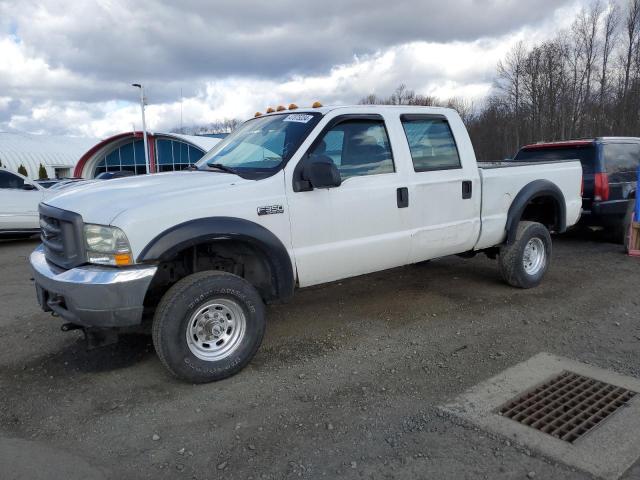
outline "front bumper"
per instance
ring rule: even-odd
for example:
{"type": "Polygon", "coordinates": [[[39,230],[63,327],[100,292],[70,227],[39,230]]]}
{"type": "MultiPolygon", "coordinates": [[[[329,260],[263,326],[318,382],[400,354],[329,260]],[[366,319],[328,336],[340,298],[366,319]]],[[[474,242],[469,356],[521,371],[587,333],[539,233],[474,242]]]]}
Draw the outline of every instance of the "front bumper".
{"type": "Polygon", "coordinates": [[[62,269],[50,263],[46,259],[42,245],[29,256],[35,282],[38,301],[44,311],[52,311],[71,323],[86,327],[125,327],[139,324],[142,319],[144,297],[151,281],[157,270],[157,266],[136,266],[121,268],[93,265],[86,265],[67,270],[62,269]]]}

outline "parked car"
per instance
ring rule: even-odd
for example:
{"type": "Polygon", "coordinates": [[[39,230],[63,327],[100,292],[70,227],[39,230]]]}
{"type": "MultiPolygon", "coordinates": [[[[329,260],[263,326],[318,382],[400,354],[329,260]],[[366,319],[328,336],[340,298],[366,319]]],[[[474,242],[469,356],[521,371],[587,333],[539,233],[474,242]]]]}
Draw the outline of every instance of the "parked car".
{"type": "Polygon", "coordinates": [[[566,159],[580,159],[583,169],[583,207],[582,217],[584,224],[592,226],[604,226],[616,240],[627,245],[629,229],[633,214],[637,183],[637,170],[640,163],[640,137],[600,137],[592,139],[573,140],[564,142],[538,143],[522,147],[513,159],[518,162],[556,161],[566,159]]]}
{"type": "Polygon", "coordinates": [[[552,246],[550,232],[562,232],[579,221],[582,170],[578,161],[525,164],[509,163],[478,164],[464,124],[456,111],[441,108],[398,106],[346,106],[278,112],[252,118],[218,144],[190,170],[125,178],[62,192],[40,205],[43,243],[30,257],[40,305],[69,322],[64,329],[82,327],[91,346],[114,340],[116,329],[138,327],[152,316],[153,343],[162,362],[171,374],[194,383],[223,379],[241,370],[257,352],[265,330],[265,303],[288,301],[296,289],[454,254],[472,256],[480,251],[497,260],[505,282],[521,289],[538,286],[550,265],[552,246]]]}
{"type": "Polygon", "coordinates": [[[22,238],[31,236],[39,232],[39,219],[38,206],[45,196],[45,189],[38,184],[19,174],[0,168],[0,238],[22,238]]]}

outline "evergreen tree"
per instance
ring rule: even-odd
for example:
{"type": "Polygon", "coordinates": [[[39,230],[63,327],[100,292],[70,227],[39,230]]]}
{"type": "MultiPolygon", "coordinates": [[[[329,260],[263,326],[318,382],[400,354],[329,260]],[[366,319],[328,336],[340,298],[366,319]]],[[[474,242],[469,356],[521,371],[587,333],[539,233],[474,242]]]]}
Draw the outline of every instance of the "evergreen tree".
{"type": "Polygon", "coordinates": [[[38,175],[39,179],[47,179],[48,177],[48,175],[46,169],[42,163],[40,163],[39,168],[38,175]]]}
{"type": "Polygon", "coordinates": [[[19,168],[18,169],[18,173],[19,173],[24,176],[28,176],[28,173],[26,169],[23,164],[20,164],[19,168]]]}

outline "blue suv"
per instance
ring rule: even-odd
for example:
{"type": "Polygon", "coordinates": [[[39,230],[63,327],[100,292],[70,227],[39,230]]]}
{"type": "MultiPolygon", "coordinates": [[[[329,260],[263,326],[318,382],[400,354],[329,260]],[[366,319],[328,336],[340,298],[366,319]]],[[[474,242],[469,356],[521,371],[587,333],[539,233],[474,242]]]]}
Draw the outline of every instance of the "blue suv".
{"type": "Polygon", "coordinates": [[[640,137],[598,137],[598,138],[574,140],[560,142],[540,143],[523,146],[514,157],[513,161],[526,162],[535,162],[551,160],[576,159],[581,160],[583,171],[583,202],[582,223],[591,226],[601,226],[608,230],[616,240],[627,245],[629,229],[633,214],[637,183],[637,173],[640,163],[640,137]]]}

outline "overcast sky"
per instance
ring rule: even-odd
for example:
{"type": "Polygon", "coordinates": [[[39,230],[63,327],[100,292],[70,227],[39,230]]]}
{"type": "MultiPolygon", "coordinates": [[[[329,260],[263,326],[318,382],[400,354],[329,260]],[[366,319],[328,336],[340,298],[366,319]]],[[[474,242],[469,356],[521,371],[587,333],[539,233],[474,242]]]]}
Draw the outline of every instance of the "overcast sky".
{"type": "Polygon", "coordinates": [[[141,126],[136,90],[129,85],[137,81],[147,86],[149,130],[163,131],[180,125],[181,95],[184,125],[203,124],[225,118],[245,118],[266,107],[293,102],[305,106],[318,99],[325,104],[353,103],[369,93],[388,96],[400,82],[420,93],[446,97],[457,96],[480,102],[490,90],[497,63],[518,39],[533,41],[549,37],[566,27],[586,0],[326,0],[244,0],[240,1],[172,0],[0,0],[0,130],[102,137],[141,126]]]}

